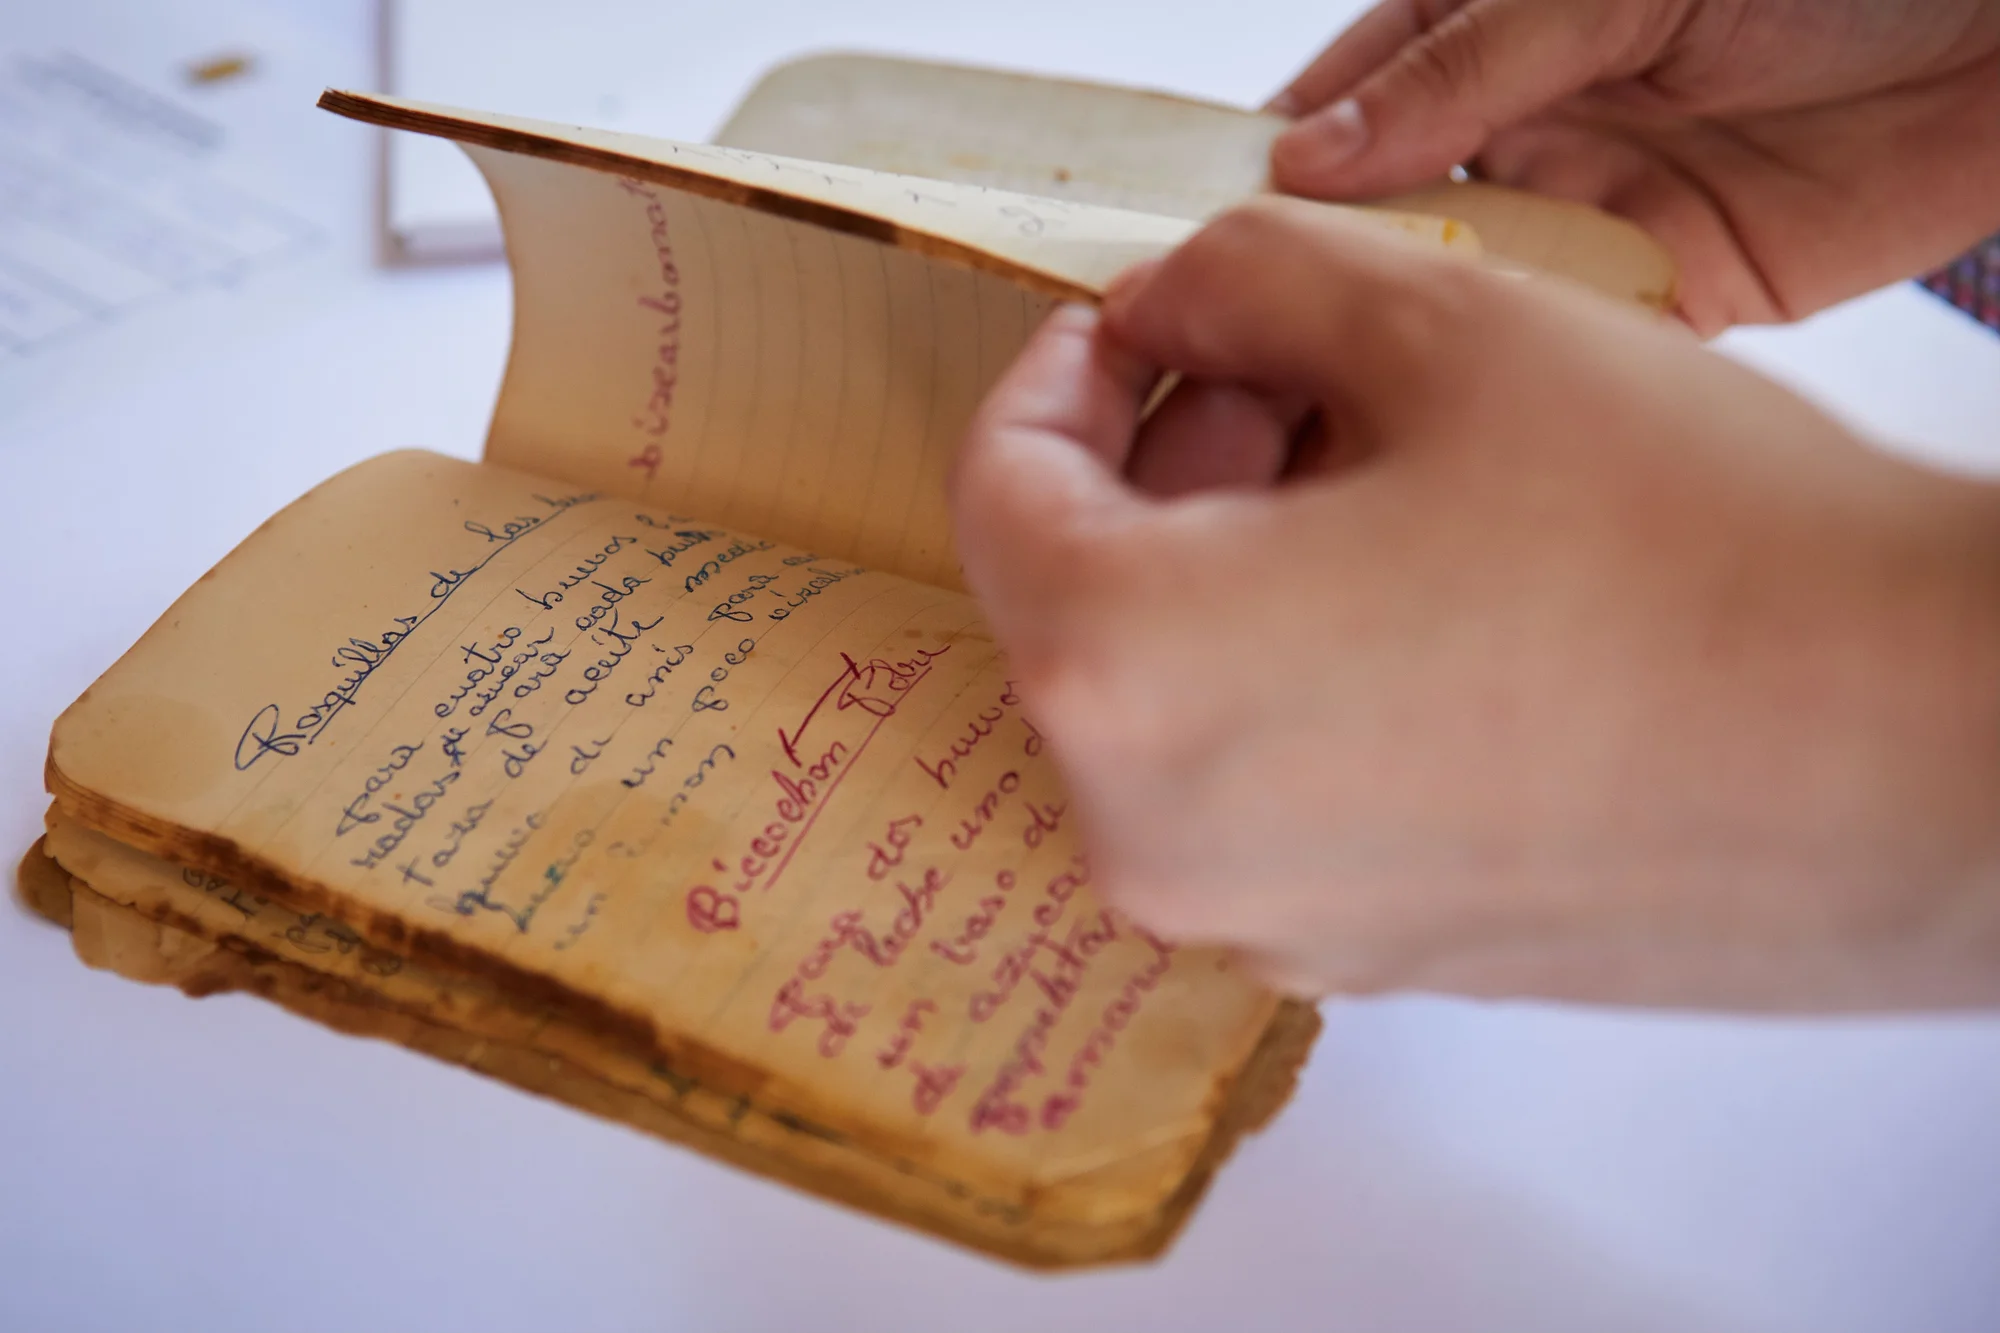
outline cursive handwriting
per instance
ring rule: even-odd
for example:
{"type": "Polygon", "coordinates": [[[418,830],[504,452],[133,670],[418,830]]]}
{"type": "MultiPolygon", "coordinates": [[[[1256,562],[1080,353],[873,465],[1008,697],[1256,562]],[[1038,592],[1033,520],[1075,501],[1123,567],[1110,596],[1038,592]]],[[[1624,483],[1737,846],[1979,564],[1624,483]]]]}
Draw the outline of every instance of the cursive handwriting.
{"type": "MultiPolygon", "coordinates": [[[[721,530],[707,530],[689,529],[673,531],[672,536],[677,539],[658,548],[645,548],[647,554],[651,556],[663,567],[671,567],[680,555],[696,546],[706,543],[726,534],[721,530]]],[[[641,522],[647,521],[644,515],[639,515],[641,522]]]]}
{"type": "Polygon", "coordinates": [[[269,754],[296,756],[301,744],[312,745],[339,716],[356,701],[364,685],[429,618],[437,613],[469,580],[520,539],[571,508],[598,498],[593,494],[563,497],[534,497],[552,512],[516,517],[496,531],[488,524],[467,520],[463,527],[489,543],[480,560],[469,569],[429,573],[428,604],[414,614],[392,617],[390,625],[369,638],[351,635],[329,658],[333,666],[344,673],[312,706],[293,715],[289,731],[281,728],[284,711],[275,703],[259,708],[239,737],[233,760],[238,771],[246,770],[269,754]]]}
{"type": "Polygon", "coordinates": [[[351,859],[349,864],[359,868],[372,870],[399,847],[412,831],[444,797],[460,776],[459,770],[452,769],[440,774],[428,787],[419,789],[406,801],[385,800],[381,802],[379,814],[391,816],[388,830],[377,835],[373,844],[361,856],[351,859]]]}
{"type": "Polygon", "coordinates": [[[1040,943],[1047,959],[1027,970],[1041,997],[1033,1017],[1017,1037],[1008,1055],[970,1111],[970,1126],[975,1133],[994,1128],[1011,1135],[1026,1134],[1034,1121],[1029,1107],[1015,1098],[1025,1083],[1046,1071],[1043,1061],[1052,1032],[1076,996],[1091,960],[1118,936],[1117,923],[1108,912],[1100,912],[1073,925],[1061,942],[1046,938],[1040,943]]]}
{"type": "Polygon", "coordinates": [[[991,931],[1008,902],[1018,876],[1011,870],[1003,869],[996,872],[995,881],[999,892],[981,897],[975,911],[967,916],[958,935],[949,940],[933,939],[929,947],[933,953],[955,964],[964,965],[974,962],[977,956],[977,944],[991,931]]]}
{"type": "Polygon", "coordinates": [[[880,842],[870,842],[867,848],[869,856],[866,872],[869,879],[878,881],[886,877],[889,871],[901,865],[914,836],[913,830],[923,825],[922,815],[913,814],[891,819],[880,842]]]}
{"type": "Polygon", "coordinates": [[[656,317],[655,349],[650,370],[650,392],[632,425],[647,437],[639,452],[628,460],[628,465],[644,471],[649,485],[655,478],[663,455],[661,441],[669,431],[678,379],[682,302],[680,282],[665,203],[653,188],[636,180],[620,177],[619,188],[627,194],[645,201],[645,215],[657,270],[657,284],[654,290],[635,297],[638,306],[656,317]]]}
{"type": "Polygon", "coordinates": [[[593,552],[575,565],[572,572],[559,579],[555,587],[541,594],[531,594],[517,587],[514,591],[524,600],[546,611],[563,602],[566,593],[592,580],[604,564],[624,547],[637,544],[637,537],[614,535],[598,550],[593,552]]]}
{"type": "Polygon", "coordinates": [[[785,620],[796,610],[802,607],[813,598],[839,583],[867,572],[864,567],[857,566],[844,570],[831,571],[812,566],[807,571],[813,575],[781,606],[773,609],[768,613],[768,618],[775,621],[785,620]]]}
{"type": "Polygon", "coordinates": [[[1071,1058],[1061,1092],[1048,1095],[1041,1105],[1039,1119],[1044,1130],[1057,1131],[1080,1106],[1093,1070],[1099,1069],[1120,1035],[1137,1014],[1146,995],[1154,990],[1169,969],[1176,946],[1160,939],[1145,929],[1128,923],[1126,928],[1152,950],[1152,957],[1123,983],[1117,996],[1104,1008],[1097,1023],[1071,1058]]]}
{"type": "Polygon", "coordinates": [[[728,547],[715,554],[684,579],[683,590],[687,593],[692,593],[705,584],[710,578],[720,574],[725,566],[747,556],[773,548],[773,543],[767,540],[753,541],[735,537],[728,547]]]}
{"type": "Polygon", "coordinates": [[[527,933],[538,902],[519,909],[491,897],[492,890],[502,873],[516,860],[527,843],[541,826],[541,814],[536,812],[527,815],[521,826],[513,830],[504,844],[498,849],[476,888],[459,893],[455,898],[433,895],[426,899],[427,905],[437,910],[470,917],[481,911],[496,912],[512,921],[520,933],[527,933]]]}
{"type": "Polygon", "coordinates": [[[564,702],[573,706],[585,703],[601,684],[608,679],[630,653],[639,637],[663,623],[664,615],[655,616],[651,621],[634,621],[628,626],[622,625],[619,610],[612,608],[610,623],[599,626],[591,632],[592,642],[602,651],[597,660],[582,670],[586,684],[565,691],[564,702]]]}
{"type": "Polygon", "coordinates": [[[1032,916],[1037,928],[1003,956],[991,974],[992,988],[973,994],[968,1005],[968,1014],[976,1022],[985,1022],[997,1012],[1028,974],[1035,954],[1047,941],[1049,931],[1059,922],[1075,892],[1089,882],[1088,863],[1080,853],[1071,857],[1070,866],[1052,877],[1044,886],[1043,900],[1036,905],[1032,916]]]}
{"type": "Polygon", "coordinates": [[[388,759],[365,780],[363,790],[345,805],[335,830],[335,836],[339,837],[362,825],[379,822],[381,813],[366,808],[376,794],[393,783],[397,774],[404,770],[426,744],[420,740],[416,745],[396,745],[391,748],[388,759]]]}
{"type": "Polygon", "coordinates": [[[966,726],[962,735],[956,736],[949,742],[946,752],[929,763],[920,755],[913,756],[913,762],[941,789],[947,790],[958,775],[958,764],[973,754],[983,740],[991,736],[1010,708],[1018,707],[1019,699],[1015,692],[1013,682],[1008,681],[994,704],[980,711],[966,726]]]}

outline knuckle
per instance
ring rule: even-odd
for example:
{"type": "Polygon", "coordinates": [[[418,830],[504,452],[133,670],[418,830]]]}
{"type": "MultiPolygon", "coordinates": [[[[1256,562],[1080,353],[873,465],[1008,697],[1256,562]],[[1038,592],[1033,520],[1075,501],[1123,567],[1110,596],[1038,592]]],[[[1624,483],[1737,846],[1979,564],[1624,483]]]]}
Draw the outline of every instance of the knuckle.
{"type": "Polygon", "coordinates": [[[1465,0],[1412,0],[1411,11],[1419,32],[1429,32],[1465,7],[1465,0]]]}
{"type": "Polygon", "coordinates": [[[1351,276],[1363,288],[1345,308],[1351,326],[1333,331],[1343,344],[1376,363],[1378,370],[1400,379],[1449,386],[1476,375],[1497,339],[1504,342],[1507,330],[1496,326],[1492,280],[1474,265],[1399,247],[1384,250],[1364,270],[1351,276]]]}
{"type": "Polygon", "coordinates": [[[1287,948],[1239,948],[1233,951],[1234,961],[1245,973],[1269,989],[1297,996],[1320,997],[1335,991],[1337,987],[1329,983],[1322,968],[1309,958],[1300,956],[1295,946],[1287,948]]]}
{"type": "Polygon", "coordinates": [[[1158,694],[1135,655],[1100,632],[1069,636],[1014,666],[1021,696],[1058,759],[1065,776],[1082,795],[1125,801],[1152,789],[1175,756],[1169,753],[1170,729],[1162,725],[1158,694]]]}
{"type": "Polygon", "coordinates": [[[1247,349],[1272,341],[1271,327],[1307,317],[1300,304],[1315,286],[1337,279],[1352,264],[1350,250],[1343,242],[1349,220],[1340,210],[1315,201],[1272,195],[1244,202],[1219,215],[1187,244],[1181,257],[1178,345],[1186,350],[1195,365],[1234,365],[1257,356],[1247,349]]]}
{"type": "Polygon", "coordinates": [[[1224,252],[1213,266],[1215,279],[1237,289],[1258,275],[1266,275],[1295,291],[1303,284],[1340,282],[1368,298],[1385,299],[1425,287],[1431,271],[1448,272],[1450,266],[1423,248],[1390,233],[1349,206],[1284,196],[1268,196],[1237,206],[1210,225],[1221,230],[1217,242],[1224,252]]]}
{"type": "Polygon", "coordinates": [[[1406,48],[1401,60],[1401,74],[1414,87],[1438,101],[1453,99],[1480,85],[1486,73],[1487,21],[1477,5],[1460,10],[1435,26],[1426,36],[1406,48]]]}
{"type": "Polygon", "coordinates": [[[1167,269],[1172,287],[1183,294],[1181,309],[1187,312],[1189,331],[1199,331],[1214,321],[1202,317],[1220,303],[1242,295],[1244,275],[1259,273],[1274,265],[1285,266],[1302,247],[1308,211],[1315,206],[1300,200],[1265,195],[1233,206],[1212,219],[1168,260],[1167,269]]]}
{"type": "Polygon", "coordinates": [[[1021,691],[1062,761],[1066,773],[1082,787],[1094,789],[1101,783],[1114,783],[1143,759],[1147,735],[1139,710],[1134,708],[1126,670],[1117,650],[1096,634],[1071,635],[1019,667],[1021,691]]]}
{"type": "Polygon", "coordinates": [[[1378,339],[1413,364],[1425,364],[1438,352],[1455,346],[1465,334],[1469,312],[1462,292],[1452,282],[1432,280],[1431,274],[1402,272],[1382,284],[1372,317],[1378,339]]]}
{"type": "Polygon", "coordinates": [[[1261,195],[1234,205],[1210,221],[1194,239],[1206,250],[1217,252],[1216,257],[1225,267],[1241,263],[1247,258],[1268,258],[1273,249],[1296,245],[1318,211],[1313,203],[1280,195],[1261,195]]]}

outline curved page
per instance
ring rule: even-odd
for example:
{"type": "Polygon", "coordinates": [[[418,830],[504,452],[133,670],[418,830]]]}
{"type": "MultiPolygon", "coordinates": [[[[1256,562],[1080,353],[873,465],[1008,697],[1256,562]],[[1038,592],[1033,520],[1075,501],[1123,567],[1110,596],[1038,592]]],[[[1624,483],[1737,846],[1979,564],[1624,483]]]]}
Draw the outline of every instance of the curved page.
{"type": "MultiPolygon", "coordinates": [[[[631,498],[672,504],[722,522],[942,586],[959,587],[942,482],[970,414],[1055,298],[1091,299],[1125,266],[1175,245],[1194,225],[1179,218],[769,155],[330,92],[323,103],[360,119],[459,139],[488,177],[501,212],[515,284],[515,341],[486,453],[490,460],[631,498]]],[[[1388,228],[1421,243],[1477,254],[1473,232],[1438,218],[1344,211],[1355,224],[1388,228]]]]}

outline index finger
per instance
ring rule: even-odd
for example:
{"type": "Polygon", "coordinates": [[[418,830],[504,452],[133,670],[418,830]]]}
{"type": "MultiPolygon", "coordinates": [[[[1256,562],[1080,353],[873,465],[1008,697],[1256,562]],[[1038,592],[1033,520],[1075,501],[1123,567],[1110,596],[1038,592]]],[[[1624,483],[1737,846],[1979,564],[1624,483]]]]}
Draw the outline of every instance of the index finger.
{"type": "Polygon", "coordinates": [[[1003,641],[1019,653],[1028,637],[1047,629],[1076,592],[1079,551],[1113,524],[1146,504],[1121,475],[1155,371],[1103,335],[1097,310],[1065,305],[1051,314],[990,392],[971,423],[947,486],[959,552],[967,580],[1003,641]]]}

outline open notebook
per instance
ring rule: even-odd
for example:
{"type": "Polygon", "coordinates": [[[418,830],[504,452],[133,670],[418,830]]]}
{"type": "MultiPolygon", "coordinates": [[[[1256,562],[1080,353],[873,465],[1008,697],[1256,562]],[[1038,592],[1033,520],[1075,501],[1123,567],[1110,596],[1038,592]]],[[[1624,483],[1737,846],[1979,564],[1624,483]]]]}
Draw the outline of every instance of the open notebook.
{"type": "MultiPolygon", "coordinates": [[[[461,141],[494,188],[515,272],[515,341],[483,464],[390,453],[334,477],[276,515],[176,602],[55,724],[47,767],[50,825],[19,877],[28,903],[67,925],[85,962],[195,993],[250,990],[337,1030],[385,1037],[804,1188],[1023,1264],[1066,1265],[1148,1256],[1168,1242],[1237,1138],[1278,1108],[1318,1024],[1312,1007],[1262,991],[1219,954],[1161,939],[1096,900],[1065,792],[975,605],[960,592],[941,482],[967,415],[1055,298],[1091,298],[1119,269],[1187,235],[1187,218],[1093,202],[1248,189],[1270,128],[1265,118],[1117,92],[835,60],[788,68],[754,93],[722,147],[654,141],[334,92],[322,103],[344,115],[461,141]],[[962,108],[991,93],[1104,121],[1152,157],[1073,156],[1073,132],[994,125],[928,157],[897,140],[936,78],[962,108]],[[947,175],[992,173],[1003,158],[1011,182],[1063,188],[1038,195],[947,175]],[[910,176],[845,164],[894,151],[910,176]]],[[[1586,277],[1633,300],[1667,291],[1654,252],[1585,212],[1478,192],[1520,264],[1594,255],[1586,277]]],[[[1352,215],[1423,244],[1477,252],[1475,228],[1412,208],[1352,215]]]]}

